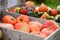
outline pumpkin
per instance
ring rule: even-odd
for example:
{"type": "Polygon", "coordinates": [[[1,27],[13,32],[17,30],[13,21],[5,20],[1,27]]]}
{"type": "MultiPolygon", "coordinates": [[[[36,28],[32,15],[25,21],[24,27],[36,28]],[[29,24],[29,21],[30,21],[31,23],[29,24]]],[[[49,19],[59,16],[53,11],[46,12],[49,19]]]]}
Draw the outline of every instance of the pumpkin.
{"type": "Polygon", "coordinates": [[[3,23],[9,23],[13,25],[17,24],[16,23],[16,20],[13,16],[7,15],[3,17],[2,20],[3,23]]]}
{"type": "Polygon", "coordinates": [[[40,17],[38,18],[46,20],[46,18],[47,18],[45,14],[44,14],[40,17]]]}
{"type": "Polygon", "coordinates": [[[38,26],[34,24],[28,24],[28,26],[31,32],[36,31],[40,32],[40,30],[38,26]]]}
{"type": "Polygon", "coordinates": [[[28,25],[26,25],[28,24],[24,22],[24,24],[22,21],[21,23],[17,23],[15,26],[15,29],[18,30],[26,32],[30,32],[29,29],[28,25]]]}
{"type": "Polygon", "coordinates": [[[30,21],[28,25],[29,27],[31,32],[36,31],[36,32],[40,32],[41,28],[42,30],[43,25],[40,23],[36,21],[31,21],[31,23],[30,21]]]}
{"type": "Polygon", "coordinates": [[[50,15],[55,16],[59,13],[58,12],[56,9],[52,9],[51,11],[50,9],[50,15]]]}
{"type": "Polygon", "coordinates": [[[39,26],[40,31],[42,29],[43,25],[44,24],[37,22],[39,21],[33,21],[29,22],[29,25],[34,24],[32,25],[37,25],[38,28],[39,26]]]}
{"type": "Polygon", "coordinates": [[[21,6],[20,14],[22,14],[26,15],[28,11],[27,7],[23,6],[22,8],[21,6]]]}
{"type": "Polygon", "coordinates": [[[29,23],[30,20],[28,16],[24,15],[21,15],[16,18],[17,22],[17,23],[24,22],[29,23]]]}
{"type": "Polygon", "coordinates": [[[42,3],[39,8],[39,12],[47,12],[48,10],[47,6],[43,3],[42,3]]]}
{"type": "Polygon", "coordinates": [[[21,8],[20,7],[16,7],[15,9],[18,13],[19,12],[21,8]]]}

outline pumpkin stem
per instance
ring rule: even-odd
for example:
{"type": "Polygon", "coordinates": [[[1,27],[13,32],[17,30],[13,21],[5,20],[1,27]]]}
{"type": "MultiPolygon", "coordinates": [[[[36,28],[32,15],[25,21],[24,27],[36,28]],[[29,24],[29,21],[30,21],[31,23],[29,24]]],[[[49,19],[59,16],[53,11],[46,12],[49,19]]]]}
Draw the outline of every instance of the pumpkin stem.
{"type": "Polygon", "coordinates": [[[21,21],[23,21],[22,17],[20,20],[21,21]]]}
{"type": "Polygon", "coordinates": [[[15,20],[15,18],[10,19],[13,20],[15,20]]]}

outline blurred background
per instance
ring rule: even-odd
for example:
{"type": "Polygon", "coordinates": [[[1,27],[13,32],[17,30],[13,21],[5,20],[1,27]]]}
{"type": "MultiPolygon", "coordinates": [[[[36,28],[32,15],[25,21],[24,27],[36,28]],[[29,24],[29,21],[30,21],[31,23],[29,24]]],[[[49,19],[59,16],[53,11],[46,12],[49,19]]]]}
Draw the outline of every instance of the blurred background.
{"type": "MultiPolygon", "coordinates": [[[[60,0],[30,0],[31,1],[35,2],[35,5],[38,6],[43,2],[44,3],[48,6],[52,8],[56,8],[60,3],[60,0]]],[[[29,0],[25,0],[28,1],[29,1],[29,0]]]]}

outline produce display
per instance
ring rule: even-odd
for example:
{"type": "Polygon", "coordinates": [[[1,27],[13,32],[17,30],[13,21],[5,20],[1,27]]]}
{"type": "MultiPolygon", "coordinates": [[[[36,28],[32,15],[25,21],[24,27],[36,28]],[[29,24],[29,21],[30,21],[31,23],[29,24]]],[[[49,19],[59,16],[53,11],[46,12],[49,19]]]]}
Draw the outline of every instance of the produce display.
{"type": "Polygon", "coordinates": [[[31,1],[27,1],[26,3],[25,1],[26,6],[18,7],[13,7],[10,9],[5,9],[6,12],[14,13],[26,15],[39,18],[42,19],[47,20],[51,19],[57,21],[55,22],[59,22],[60,24],[60,16],[57,15],[60,15],[60,5],[56,7],[58,8],[54,9],[56,8],[53,9],[43,3],[39,6],[37,6],[39,7],[35,6],[35,3],[31,1]],[[57,18],[57,16],[58,16],[58,17],[57,18]],[[57,19],[55,19],[55,18],[56,18],[57,19]],[[59,20],[58,21],[58,19],[59,19],[59,20]]]}
{"type": "MultiPolygon", "coordinates": [[[[14,29],[15,30],[26,32],[33,35],[37,35],[44,38],[48,37],[49,35],[52,34],[55,30],[59,28],[59,25],[56,22],[59,22],[60,23],[60,5],[58,5],[56,9],[53,9],[46,5],[44,3],[40,4],[40,6],[35,6],[35,3],[31,1],[27,1],[27,2],[25,2],[25,6],[21,6],[21,7],[13,7],[9,9],[6,9],[4,10],[5,12],[9,12],[9,13],[23,14],[23,15],[21,15],[16,18],[10,15],[6,15],[2,18],[2,22],[0,23],[0,27],[3,27],[3,28],[14,29]],[[44,24],[41,23],[37,21],[31,21],[31,19],[28,16],[32,16],[32,17],[35,17],[40,19],[47,20],[46,22],[44,22],[44,24]],[[55,21],[57,21],[55,22],[55,21]]],[[[1,35],[0,35],[0,39],[2,37],[2,32],[0,31],[0,33],[1,35]]]]}
{"type": "Polygon", "coordinates": [[[55,31],[58,27],[59,29],[59,26],[56,22],[52,20],[47,20],[49,21],[44,22],[44,24],[41,23],[37,21],[30,21],[30,18],[26,15],[21,15],[16,18],[12,17],[14,16],[9,15],[5,15],[2,19],[2,23],[0,23],[0,26],[4,28],[13,29],[21,31],[26,32],[33,35],[37,35],[41,37],[45,38],[55,31]]]}

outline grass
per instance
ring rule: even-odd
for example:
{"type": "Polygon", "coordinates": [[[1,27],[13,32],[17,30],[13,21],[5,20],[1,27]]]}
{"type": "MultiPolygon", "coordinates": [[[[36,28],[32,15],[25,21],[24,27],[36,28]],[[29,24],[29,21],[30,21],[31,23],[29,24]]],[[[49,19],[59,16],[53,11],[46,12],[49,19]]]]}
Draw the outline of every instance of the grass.
{"type": "MultiPolygon", "coordinates": [[[[46,5],[52,8],[56,8],[59,4],[60,6],[60,0],[46,0],[45,3],[46,5]]],[[[36,3],[36,6],[39,6],[40,4],[41,3],[36,3]]]]}
{"type": "Polygon", "coordinates": [[[60,4],[60,0],[46,0],[46,2],[45,2],[47,6],[50,6],[51,8],[55,8],[60,4]]]}

